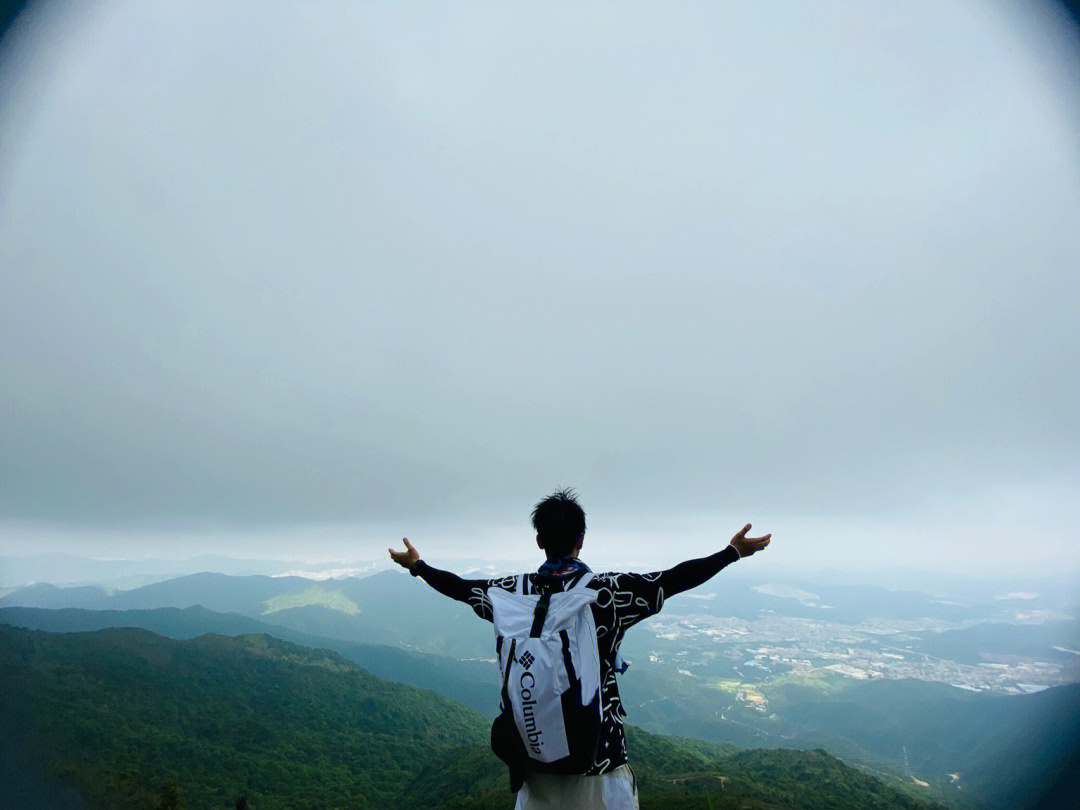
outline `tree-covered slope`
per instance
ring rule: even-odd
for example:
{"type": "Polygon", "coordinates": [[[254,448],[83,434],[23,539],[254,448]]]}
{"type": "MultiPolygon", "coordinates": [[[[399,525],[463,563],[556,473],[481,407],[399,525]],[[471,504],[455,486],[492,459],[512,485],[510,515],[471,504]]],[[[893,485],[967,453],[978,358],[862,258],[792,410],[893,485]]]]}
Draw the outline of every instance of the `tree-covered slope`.
{"type": "Polygon", "coordinates": [[[23,607],[0,607],[0,623],[50,632],[77,632],[98,630],[113,627],[137,627],[173,638],[186,639],[209,633],[232,636],[246,634],[266,634],[307,647],[331,649],[380,677],[435,691],[493,718],[497,702],[497,671],[493,662],[480,660],[462,660],[423,653],[391,646],[324,637],[234,613],[219,613],[200,606],[186,608],[164,608],[129,610],[51,609],[23,607]]]}
{"type": "Polygon", "coordinates": [[[1060,782],[1080,795],[1080,772],[1069,768],[1080,750],[1080,684],[1067,684],[1029,695],[1007,696],[967,692],[948,685],[907,680],[858,682],[840,681],[836,689],[822,692],[793,679],[769,689],[770,707],[785,718],[791,745],[826,739],[832,750],[856,756],[861,752],[883,759],[905,757],[914,771],[943,784],[961,788],[992,807],[1013,808],[1038,805],[1041,793],[1060,782]]]}
{"type": "Polygon", "coordinates": [[[19,743],[30,760],[43,763],[73,781],[99,804],[109,807],[155,807],[163,784],[173,782],[188,807],[227,807],[238,794],[245,793],[258,808],[335,807],[387,807],[427,761],[483,737],[488,725],[478,714],[436,694],[377,678],[332,652],[301,647],[263,635],[231,638],[210,635],[180,642],[132,628],[57,635],[0,626],[0,688],[5,744],[19,743]]]}
{"type": "MultiPolygon", "coordinates": [[[[789,810],[913,810],[930,806],[847,766],[824,751],[749,750],[651,734],[631,727],[628,731],[628,750],[639,785],[641,810],[789,810]]],[[[474,746],[429,766],[408,789],[415,806],[443,810],[500,810],[510,807],[505,790],[506,774],[483,746],[474,746]]]]}
{"type": "MultiPolygon", "coordinates": [[[[957,806],[1007,808],[1038,805],[1040,793],[1060,783],[1060,792],[1080,791],[1080,770],[1070,766],[1080,748],[1080,685],[1057,687],[1029,696],[979,695],[943,684],[919,681],[854,681],[837,676],[817,678],[780,677],[756,686],[769,699],[769,713],[756,712],[736,702],[734,692],[711,688],[699,678],[675,677],[666,669],[636,666],[622,680],[622,693],[633,720],[652,731],[753,747],[820,748],[916,793],[957,806]]],[[[495,668],[489,661],[451,659],[388,646],[320,637],[247,616],[217,613],[197,607],[123,611],[53,610],[14,607],[0,608],[0,622],[33,629],[64,632],[120,626],[140,627],[177,638],[189,638],[209,632],[222,634],[265,633],[305,646],[330,649],[378,676],[432,690],[490,716],[496,703],[495,668]]],[[[395,586],[399,577],[387,577],[383,587],[395,586]]]]}
{"type": "MultiPolygon", "coordinates": [[[[0,626],[0,729],[3,745],[63,784],[76,784],[91,807],[158,808],[177,798],[187,808],[226,808],[242,793],[252,808],[510,807],[505,770],[487,749],[488,723],[481,715],[433,693],[379,679],[331,651],[306,648],[263,635],[228,637],[209,635],[180,642],[130,627],[66,635],[0,626]]],[[[746,751],[634,732],[630,736],[631,754],[641,780],[643,807],[842,808],[915,808],[923,805],[819,752],[746,751]]]]}

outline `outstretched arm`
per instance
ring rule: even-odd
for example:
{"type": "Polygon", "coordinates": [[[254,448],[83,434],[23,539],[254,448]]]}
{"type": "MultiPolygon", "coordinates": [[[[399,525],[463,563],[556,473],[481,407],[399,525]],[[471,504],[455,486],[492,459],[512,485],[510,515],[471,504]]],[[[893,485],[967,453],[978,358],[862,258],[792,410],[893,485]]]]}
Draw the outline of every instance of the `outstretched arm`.
{"type": "Polygon", "coordinates": [[[615,604],[621,627],[628,628],[640,621],[659,612],[662,608],[666,598],[702,584],[728,565],[744,557],[752,555],[768,546],[772,534],[756,538],[747,537],[746,533],[752,526],[748,524],[732,538],[728,546],[711,556],[686,561],[666,570],[647,574],[619,573],[608,575],[613,588],[616,592],[615,604]]]}
{"type": "Polygon", "coordinates": [[[756,538],[745,536],[752,524],[747,524],[732,539],[724,549],[710,556],[686,561],[660,573],[658,584],[662,587],[664,596],[669,597],[702,584],[732,562],[751,555],[767,547],[772,533],[756,538]]]}
{"type": "Polygon", "coordinates": [[[467,604],[482,618],[491,620],[492,616],[490,602],[487,598],[486,590],[493,584],[493,580],[466,580],[450,572],[432,567],[420,559],[419,553],[405,537],[404,539],[405,551],[388,550],[393,561],[405,568],[414,576],[420,576],[439,593],[467,604]]]}

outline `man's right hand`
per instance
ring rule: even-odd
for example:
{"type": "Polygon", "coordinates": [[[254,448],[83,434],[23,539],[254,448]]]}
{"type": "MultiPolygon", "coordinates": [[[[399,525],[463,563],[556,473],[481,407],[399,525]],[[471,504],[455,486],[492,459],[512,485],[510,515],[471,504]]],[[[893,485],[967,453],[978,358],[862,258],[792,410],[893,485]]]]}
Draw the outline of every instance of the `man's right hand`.
{"type": "Polygon", "coordinates": [[[751,527],[751,524],[747,524],[730,540],[730,545],[734,547],[742,559],[753,554],[763,549],[769,545],[771,533],[757,538],[747,537],[746,534],[751,527]]]}
{"type": "Polygon", "coordinates": [[[403,542],[406,547],[406,551],[396,551],[391,548],[388,550],[393,561],[406,569],[410,569],[420,558],[418,551],[413,547],[407,538],[403,538],[403,542]]]}

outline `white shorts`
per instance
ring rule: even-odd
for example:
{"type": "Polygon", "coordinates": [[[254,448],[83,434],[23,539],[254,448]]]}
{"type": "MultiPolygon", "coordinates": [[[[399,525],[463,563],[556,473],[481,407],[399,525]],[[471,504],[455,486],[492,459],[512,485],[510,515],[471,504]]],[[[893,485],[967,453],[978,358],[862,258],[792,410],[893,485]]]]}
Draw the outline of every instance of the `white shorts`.
{"type": "Polygon", "coordinates": [[[517,795],[515,810],[639,810],[636,777],[628,764],[624,764],[600,776],[529,774],[517,795]]]}

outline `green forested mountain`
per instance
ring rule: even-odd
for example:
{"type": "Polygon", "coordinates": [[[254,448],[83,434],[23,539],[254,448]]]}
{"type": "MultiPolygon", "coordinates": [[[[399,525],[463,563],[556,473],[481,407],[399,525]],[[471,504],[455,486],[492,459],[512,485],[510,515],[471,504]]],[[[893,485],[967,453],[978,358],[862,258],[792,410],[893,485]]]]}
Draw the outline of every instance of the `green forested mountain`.
{"type": "MultiPolygon", "coordinates": [[[[711,688],[696,678],[674,677],[664,669],[636,666],[623,679],[623,697],[634,721],[653,731],[754,747],[820,748],[900,784],[915,785],[915,777],[929,782],[931,786],[917,791],[937,800],[966,807],[1018,808],[1033,802],[1049,785],[1080,793],[1080,769],[1068,764],[1080,749],[1080,685],[1053,688],[1029,697],[976,694],[943,684],[918,681],[855,681],[838,676],[816,679],[783,678],[757,685],[769,702],[769,713],[756,712],[737,703],[734,694],[711,688]]],[[[199,607],[125,611],[49,610],[30,608],[0,608],[0,623],[52,631],[82,631],[121,626],[140,627],[176,638],[190,638],[210,632],[227,635],[265,633],[309,647],[330,649],[379,676],[434,690],[490,717],[496,702],[494,666],[486,661],[464,661],[391,647],[318,637],[237,614],[221,614],[199,607]]]]}
{"type": "Polygon", "coordinates": [[[186,639],[209,633],[232,636],[251,633],[272,635],[277,638],[310,647],[330,649],[380,677],[436,691],[481,713],[493,717],[497,703],[496,668],[490,661],[458,659],[427,654],[383,644],[375,644],[324,637],[234,613],[219,613],[199,606],[184,608],[161,608],[138,610],[91,610],[72,608],[54,610],[24,607],[0,607],[0,624],[52,632],[80,632],[116,627],[133,627],[145,629],[171,638],[186,639]]]}
{"type": "MultiPolygon", "coordinates": [[[[932,807],[848,766],[822,750],[749,750],[651,734],[632,727],[628,728],[628,745],[633,768],[639,783],[642,810],[677,810],[695,808],[717,810],[772,810],[780,808],[800,808],[806,810],[838,810],[851,807],[866,810],[897,810],[932,807]]],[[[512,805],[506,799],[504,771],[483,745],[474,747],[455,758],[433,764],[411,785],[410,794],[420,807],[473,808],[477,810],[506,810],[512,805]]]]}
{"type": "Polygon", "coordinates": [[[885,760],[901,754],[925,778],[950,783],[950,773],[957,774],[956,783],[995,807],[1013,808],[1035,803],[1045,789],[1056,784],[1080,796],[1080,771],[1073,766],[1080,748],[1080,684],[1063,685],[1028,695],[1007,696],[967,692],[948,685],[907,680],[855,682],[838,680],[835,687],[824,692],[790,680],[769,689],[770,707],[785,718],[791,745],[827,739],[831,750],[885,760]]]}
{"type": "Polygon", "coordinates": [[[187,608],[163,608],[140,610],[102,610],[73,608],[51,609],[35,607],[0,607],[0,623],[20,627],[51,632],[82,632],[118,627],[133,627],[150,630],[161,635],[180,639],[191,638],[209,633],[224,635],[236,635],[266,632],[268,625],[256,619],[238,614],[214,612],[199,605],[187,608]]]}
{"type": "Polygon", "coordinates": [[[417,775],[419,754],[426,760],[472,743],[488,729],[483,719],[466,708],[433,693],[379,679],[333,653],[300,647],[261,634],[231,638],[210,635],[179,642],[142,630],[118,629],[76,634],[51,634],[0,628],[0,678],[6,739],[17,740],[29,759],[71,779],[105,807],[155,807],[160,801],[162,784],[173,782],[190,807],[226,807],[237,794],[248,792],[259,807],[384,807],[401,796],[401,786],[417,775]]]}
{"type": "MultiPolygon", "coordinates": [[[[180,641],[131,628],[64,634],[26,630],[0,625],[0,728],[4,749],[39,768],[43,779],[77,786],[91,808],[228,808],[243,793],[250,808],[505,808],[513,805],[502,766],[487,749],[488,722],[476,713],[434,693],[379,679],[332,652],[302,647],[264,635],[206,636],[180,641]]],[[[917,808],[926,806],[818,751],[746,751],[633,732],[630,753],[640,776],[643,807],[821,808],[917,808]]]]}
{"type": "Polygon", "coordinates": [[[672,733],[748,747],[821,747],[851,763],[913,783],[915,778],[931,783],[928,792],[935,798],[963,807],[1016,808],[1039,805],[1036,798],[1052,784],[1080,795],[1080,769],[1071,766],[1080,751],[1080,684],[1057,686],[1032,695],[1003,695],[967,692],[947,684],[916,680],[857,681],[837,675],[815,678],[782,677],[755,684],[755,691],[767,699],[768,711],[757,711],[734,700],[734,691],[725,693],[691,678],[672,678],[668,673],[646,670],[624,680],[623,699],[636,722],[655,732],[672,733]]]}

